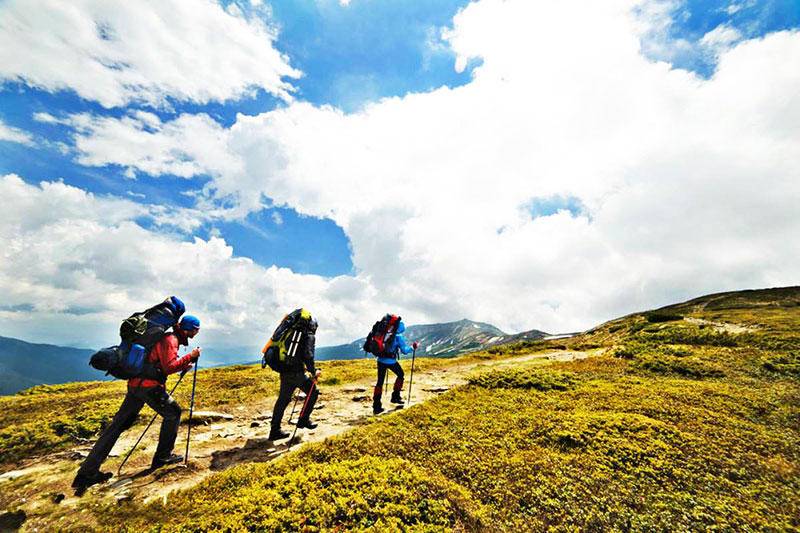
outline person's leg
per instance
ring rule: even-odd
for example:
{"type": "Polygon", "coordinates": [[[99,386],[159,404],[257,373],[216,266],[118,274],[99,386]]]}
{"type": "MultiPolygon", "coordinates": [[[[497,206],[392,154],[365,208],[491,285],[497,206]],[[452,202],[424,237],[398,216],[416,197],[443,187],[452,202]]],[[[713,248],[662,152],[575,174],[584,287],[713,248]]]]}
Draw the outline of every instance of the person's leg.
{"type": "Polygon", "coordinates": [[[391,402],[397,404],[402,404],[404,403],[401,397],[401,392],[403,387],[404,381],[404,372],[398,361],[389,368],[396,376],[393,388],[393,394],[392,392],[391,402]]]}
{"type": "Polygon", "coordinates": [[[298,427],[304,427],[310,429],[314,429],[317,425],[310,422],[310,415],[312,412],[319,395],[319,390],[315,385],[312,391],[313,380],[309,378],[305,378],[300,387],[308,395],[308,402],[305,406],[305,410],[301,410],[298,421],[298,427]]]}
{"type": "Polygon", "coordinates": [[[89,476],[97,473],[101,465],[105,460],[123,431],[129,428],[135,420],[143,406],[144,402],[137,398],[128,391],[119,409],[108,426],[104,430],[87,457],[79,468],[79,475],[89,476]]]}
{"type": "Polygon", "coordinates": [[[383,385],[386,375],[387,365],[378,362],[377,377],[377,382],[373,392],[373,414],[380,414],[383,410],[381,401],[383,385]]]}
{"type": "Polygon", "coordinates": [[[139,396],[155,411],[162,417],[162,421],[157,448],[153,460],[153,465],[160,463],[179,461],[172,454],[180,423],[182,409],[163,387],[158,386],[140,389],[139,396]]]}
{"type": "Polygon", "coordinates": [[[286,409],[291,401],[295,386],[295,382],[289,374],[280,373],[280,384],[279,393],[273,411],[271,422],[270,440],[277,438],[284,438],[290,436],[281,432],[281,422],[286,409]]]}

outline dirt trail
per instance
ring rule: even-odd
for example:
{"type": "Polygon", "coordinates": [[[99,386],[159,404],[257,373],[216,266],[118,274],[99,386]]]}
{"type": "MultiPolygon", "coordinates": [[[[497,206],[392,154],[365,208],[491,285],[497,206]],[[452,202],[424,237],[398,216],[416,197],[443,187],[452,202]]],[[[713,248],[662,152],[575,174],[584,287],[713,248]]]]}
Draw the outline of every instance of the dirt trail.
{"type": "MultiPolygon", "coordinates": [[[[275,397],[266,397],[256,403],[236,407],[228,412],[233,418],[193,427],[189,465],[167,467],[151,472],[148,468],[157,443],[159,418],[126,464],[120,477],[116,476],[117,468],[140,434],[142,428],[138,426],[122,435],[102,469],[114,472],[115,476],[106,484],[90,488],[82,497],[74,496],[70,484],[79,463],[91,447],[81,446],[35,460],[22,469],[0,475],[0,491],[6,482],[32,479],[31,487],[45,488],[58,499],[58,507],[62,513],[70,509],[78,510],[84,502],[123,500],[151,501],[156,498],[167,498],[172,491],[193,486],[212,474],[241,463],[270,461],[287,453],[288,439],[274,443],[267,440],[275,397]]],[[[298,450],[303,443],[320,441],[365,423],[372,415],[372,387],[374,382],[373,378],[343,385],[323,387],[311,420],[320,424],[315,430],[299,430],[290,451],[298,450]]],[[[468,376],[479,367],[500,367],[517,365],[522,362],[536,360],[566,361],[590,356],[586,352],[553,351],[524,355],[510,359],[458,364],[414,373],[411,405],[421,403],[466,382],[468,376]]],[[[184,453],[186,424],[181,427],[175,449],[176,453],[184,453]]],[[[387,411],[379,416],[390,416],[401,408],[390,404],[388,392],[382,399],[387,411]]],[[[289,423],[290,405],[283,421],[283,430],[294,429],[289,423]]],[[[407,360],[403,362],[408,381],[411,362],[407,360]]],[[[30,508],[36,507],[35,498],[30,498],[30,508]]],[[[196,409],[203,409],[200,398],[196,409]]],[[[403,396],[408,395],[407,380],[403,396]]],[[[301,398],[296,411],[303,405],[301,398]]]]}
{"type": "Polygon", "coordinates": [[[691,317],[686,317],[683,319],[691,324],[708,326],[712,327],[715,331],[736,334],[751,332],[756,331],[756,327],[723,322],[716,322],[704,319],[691,317]]]}

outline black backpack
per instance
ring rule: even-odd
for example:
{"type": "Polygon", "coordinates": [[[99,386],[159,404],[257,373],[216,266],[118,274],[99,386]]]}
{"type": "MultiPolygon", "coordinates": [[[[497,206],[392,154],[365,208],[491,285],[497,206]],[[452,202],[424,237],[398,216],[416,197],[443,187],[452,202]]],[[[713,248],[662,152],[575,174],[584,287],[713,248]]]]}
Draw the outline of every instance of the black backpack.
{"type": "Polygon", "coordinates": [[[396,315],[386,314],[383,318],[374,324],[364,343],[363,348],[365,352],[370,353],[377,357],[395,355],[386,353],[387,347],[392,345],[397,332],[398,324],[402,318],[396,315]]]}
{"type": "Polygon", "coordinates": [[[121,345],[105,348],[93,354],[89,362],[90,366],[118,379],[130,379],[136,377],[143,377],[164,382],[165,377],[159,368],[147,361],[147,356],[154,345],[173,327],[177,324],[185,309],[183,302],[173,295],[160,303],[140,313],[135,313],[123,321],[120,327],[121,345]]]}
{"type": "Polygon", "coordinates": [[[183,302],[173,295],[160,303],[142,312],[135,313],[122,322],[119,332],[122,344],[132,345],[137,344],[144,347],[147,352],[165,335],[168,330],[176,325],[185,310],[183,302]]]}
{"type": "Polygon", "coordinates": [[[293,311],[284,317],[262,350],[262,368],[268,366],[277,373],[302,366],[302,360],[304,347],[303,342],[305,336],[315,333],[317,325],[308,310],[300,308],[293,311]]]}

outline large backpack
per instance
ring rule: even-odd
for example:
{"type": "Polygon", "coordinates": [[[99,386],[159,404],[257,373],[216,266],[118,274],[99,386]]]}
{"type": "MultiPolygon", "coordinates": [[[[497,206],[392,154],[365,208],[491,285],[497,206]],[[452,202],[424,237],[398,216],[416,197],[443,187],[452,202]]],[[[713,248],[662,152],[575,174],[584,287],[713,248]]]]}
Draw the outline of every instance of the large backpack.
{"type": "Polygon", "coordinates": [[[262,368],[268,366],[277,373],[302,366],[304,336],[315,333],[316,325],[309,311],[301,308],[293,311],[284,317],[262,350],[262,368]]]}
{"type": "Polygon", "coordinates": [[[364,343],[363,348],[364,351],[372,354],[377,357],[388,356],[392,356],[395,354],[390,354],[386,352],[387,348],[392,345],[394,340],[401,317],[396,315],[386,314],[383,318],[374,324],[364,343]]]}
{"type": "Polygon", "coordinates": [[[164,301],[142,312],[135,313],[123,321],[120,327],[121,345],[101,349],[92,356],[89,363],[93,368],[103,371],[107,374],[119,379],[130,379],[136,377],[145,377],[161,381],[164,377],[160,369],[147,361],[147,356],[154,345],[173,327],[177,324],[185,309],[183,302],[174,295],[164,301]]]}

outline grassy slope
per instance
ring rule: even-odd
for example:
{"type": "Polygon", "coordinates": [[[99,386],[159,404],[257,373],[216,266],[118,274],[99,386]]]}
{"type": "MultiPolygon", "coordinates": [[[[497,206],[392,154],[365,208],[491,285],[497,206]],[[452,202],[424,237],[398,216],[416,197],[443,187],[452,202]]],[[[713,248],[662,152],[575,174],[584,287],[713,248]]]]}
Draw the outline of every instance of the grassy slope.
{"type": "MultiPolygon", "coordinates": [[[[37,386],[12,396],[0,396],[0,471],[11,469],[21,461],[66,448],[96,436],[102,425],[112,417],[121,403],[126,384],[121,381],[107,382],[87,382],[37,386]]],[[[199,370],[196,395],[202,399],[202,409],[221,409],[245,403],[254,398],[263,398],[277,394],[278,381],[275,372],[250,365],[199,370]]],[[[328,385],[348,382],[373,374],[374,362],[363,360],[347,362],[326,362],[319,365],[325,372],[321,384],[328,385]]],[[[188,375],[176,391],[176,398],[181,405],[188,406],[192,375],[188,375]]],[[[140,416],[140,424],[149,418],[151,412],[144,410],[140,416]]],[[[171,389],[177,377],[171,376],[167,386],[171,389]]]]}
{"type": "MultiPolygon", "coordinates": [[[[583,336],[566,341],[566,347],[603,345],[615,348],[606,356],[544,368],[527,365],[506,373],[491,372],[433,401],[315,445],[274,464],[243,465],[213,477],[195,488],[172,496],[167,504],[106,508],[100,523],[111,528],[125,521],[134,529],[160,523],[166,529],[246,528],[276,530],[408,527],[420,530],[461,529],[657,529],[754,528],[797,529],[800,525],[800,388],[797,372],[800,322],[800,290],[779,293],[759,292],[710,305],[707,300],[660,311],[660,316],[633,315],[604,325],[583,336]],[[669,319],[669,314],[747,325],[758,329],[737,335],[716,331],[720,326],[669,319]]],[[[544,346],[535,342],[509,349],[524,352],[544,346]]]]}
{"type": "MultiPolygon", "coordinates": [[[[95,439],[102,427],[114,414],[121,403],[126,385],[121,381],[105,382],[85,382],[37,386],[10,396],[0,396],[0,472],[14,469],[26,461],[95,439]]],[[[262,370],[259,365],[239,365],[198,371],[196,396],[203,410],[224,410],[278,394],[278,375],[268,369],[262,370]]],[[[317,362],[317,367],[323,370],[320,387],[350,383],[373,376],[375,372],[374,359],[317,362]]],[[[443,367],[473,360],[502,358],[510,354],[488,354],[479,352],[452,359],[417,358],[418,369],[443,367]]],[[[174,394],[180,405],[188,406],[191,387],[191,375],[187,375],[174,394]]],[[[153,412],[145,408],[139,418],[138,424],[145,424],[153,412]]],[[[173,375],[166,385],[171,389],[178,377],[173,375]]]]}
{"type": "MultiPolygon", "coordinates": [[[[597,529],[775,528],[780,530],[800,528],[800,337],[800,289],[716,296],[668,308],[651,315],[632,315],[603,325],[585,335],[564,341],[523,343],[469,356],[473,358],[506,357],[547,348],[610,347],[607,356],[543,367],[523,363],[516,370],[490,372],[430,402],[373,422],[327,442],[309,445],[277,462],[242,465],[213,476],[193,489],[172,495],[168,501],[143,506],[135,502],[92,510],[92,517],[75,517],[74,527],[93,523],[108,529],[147,529],[158,524],[166,530],[241,529],[291,530],[408,528],[421,531],[490,529],[494,530],[597,529]],[[750,326],[752,331],[736,334],[720,331],[722,322],[750,326]],[[677,316],[707,321],[694,324],[677,316]]],[[[220,404],[246,401],[249,395],[274,393],[274,378],[251,367],[210,370],[204,386],[215,387],[220,404]]],[[[372,361],[339,363],[340,378],[331,367],[325,376],[343,382],[372,374],[372,361]]],[[[121,392],[110,388],[106,393],[115,409],[121,392]]],[[[1,431],[16,428],[2,418],[1,431]]]]}

